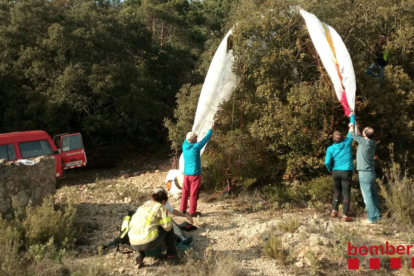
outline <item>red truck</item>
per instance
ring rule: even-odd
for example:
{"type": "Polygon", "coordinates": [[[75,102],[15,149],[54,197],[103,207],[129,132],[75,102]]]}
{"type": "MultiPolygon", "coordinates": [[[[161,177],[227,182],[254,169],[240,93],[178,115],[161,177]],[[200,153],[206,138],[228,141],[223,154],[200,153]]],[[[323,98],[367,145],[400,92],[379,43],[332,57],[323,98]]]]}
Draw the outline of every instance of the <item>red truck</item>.
{"type": "Polygon", "coordinates": [[[56,159],[56,178],[62,178],[64,175],[64,170],[79,167],[86,166],[87,160],[83,145],[82,137],[80,133],[55,135],[53,140],[45,131],[37,130],[35,131],[30,131],[0,134],[0,159],[4,159],[7,161],[15,161],[19,159],[26,159],[41,156],[48,156],[56,159]]]}

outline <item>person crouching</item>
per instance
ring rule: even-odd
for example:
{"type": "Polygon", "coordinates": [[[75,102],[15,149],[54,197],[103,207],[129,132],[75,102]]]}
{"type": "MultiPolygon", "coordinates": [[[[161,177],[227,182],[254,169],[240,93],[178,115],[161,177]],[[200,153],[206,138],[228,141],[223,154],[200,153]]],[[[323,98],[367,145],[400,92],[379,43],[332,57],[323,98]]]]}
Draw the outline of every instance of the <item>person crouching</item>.
{"type": "Polygon", "coordinates": [[[164,190],[157,190],[151,195],[152,199],[139,207],[137,211],[133,216],[129,225],[130,229],[129,233],[128,233],[132,249],[138,251],[136,258],[136,260],[139,269],[144,265],[143,261],[145,256],[145,251],[153,250],[162,245],[165,240],[167,248],[167,258],[176,258],[177,252],[175,245],[175,237],[173,229],[172,220],[168,215],[165,206],[168,200],[168,196],[164,190]]]}

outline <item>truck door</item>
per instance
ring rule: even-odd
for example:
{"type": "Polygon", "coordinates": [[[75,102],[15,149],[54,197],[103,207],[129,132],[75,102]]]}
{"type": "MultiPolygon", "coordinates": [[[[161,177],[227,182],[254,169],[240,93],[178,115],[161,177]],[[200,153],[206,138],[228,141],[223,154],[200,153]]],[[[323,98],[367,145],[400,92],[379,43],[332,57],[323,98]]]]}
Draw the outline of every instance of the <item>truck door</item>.
{"type": "Polygon", "coordinates": [[[83,145],[82,137],[80,133],[76,133],[72,134],[64,134],[56,136],[54,138],[55,143],[60,142],[60,145],[57,145],[64,164],[64,169],[69,169],[79,167],[86,166],[87,160],[83,145]],[[60,140],[55,139],[60,136],[60,140]]]}

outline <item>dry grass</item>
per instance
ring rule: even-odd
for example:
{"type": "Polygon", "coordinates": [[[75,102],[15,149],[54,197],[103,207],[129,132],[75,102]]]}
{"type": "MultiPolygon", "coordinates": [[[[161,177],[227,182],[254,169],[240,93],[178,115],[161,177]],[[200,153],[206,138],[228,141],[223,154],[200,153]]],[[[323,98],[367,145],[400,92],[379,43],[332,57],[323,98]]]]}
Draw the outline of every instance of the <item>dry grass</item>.
{"type": "MultiPolygon", "coordinates": [[[[387,206],[390,211],[392,218],[404,225],[410,227],[414,225],[414,206],[413,202],[414,194],[414,179],[408,177],[407,170],[403,171],[402,172],[400,164],[392,161],[390,168],[385,170],[385,177],[379,183],[381,194],[384,198],[387,206]]],[[[393,154],[391,150],[391,157],[393,161],[393,154]]]]}
{"type": "Polygon", "coordinates": [[[88,276],[109,275],[109,270],[101,263],[96,261],[90,264],[81,264],[74,259],[76,253],[73,249],[78,231],[74,225],[73,220],[77,210],[71,204],[60,210],[55,210],[52,197],[44,198],[43,206],[35,207],[21,208],[14,211],[8,219],[4,219],[0,218],[0,247],[3,252],[7,252],[7,254],[0,254],[0,275],[16,276],[25,275],[61,276],[70,275],[84,275],[88,276]]]}
{"type": "MultiPolygon", "coordinates": [[[[167,266],[164,273],[173,276],[241,276],[246,275],[237,263],[240,263],[238,258],[231,252],[213,252],[209,246],[206,250],[205,257],[201,260],[195,260],[193,257],[193,253],[192,249],[185,251],[185,258],[186,262],[180,267],[174,266],[167,266]]],[[[161,270],[159,275],[164,275],[161,270]]]]}
{"type": "Polygon", "coordinates": [[[284,249],[283,248],[283,244],[280,238],[278,237],[273,236],[263,243],[263,254],[268,257],[277,260],[282,264],[285,264],[287,260],[287,255],[284,249]]]}
{"type": "Polygon", "coordinates": [[[299,220],[296,218],[291,216],[281,221],[278,225],[279,229],[283,231],[284,232],[294,233],[298,228],[300,225],[299,220]]]}

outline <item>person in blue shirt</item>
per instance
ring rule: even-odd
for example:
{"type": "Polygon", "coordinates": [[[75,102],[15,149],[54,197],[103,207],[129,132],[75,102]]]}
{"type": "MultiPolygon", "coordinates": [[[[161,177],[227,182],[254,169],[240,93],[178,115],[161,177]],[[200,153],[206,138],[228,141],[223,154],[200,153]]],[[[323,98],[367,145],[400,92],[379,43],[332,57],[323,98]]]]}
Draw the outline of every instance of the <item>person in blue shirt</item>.
{"type": "MultiPolygon", "coordinates": [[[[341,193],[343,197],[343,220],[349,222],[353,220],[348,214],[350,202],[350,197],[352,174],[354,169],[352,151],[352,145],[353,139],[349,133],[345,139],[340,131],[335,131],[333,134],[333,138],[334,144],[328,147],[325,159],[325,165],[330,173],[331,171],[334,185],[334,190],[331,217],[338,217],[338,207],[341,193]]],[[[355,124],[355,115],[351,114],[350,123],[355,124]]]]}
{"type": "Polygon", "coordinates": [[[196,216],[201,214],[197,212],[197,203],[199,191],[201,184],[201,162],[200,153],[202,149],[207,143],[212,135],[213,131],[211,128],[207,133],[205,137],[199,142],[197,142],[198,137],[196,133],[192,132],[188,133],[182,145],[184,161],[184,181],[182,190],[182,194],[180,208],[181,212],[186,213],[188,201],[188,197],[190,197],[190,204],[189,213],[192,218],[196,216]]]}

